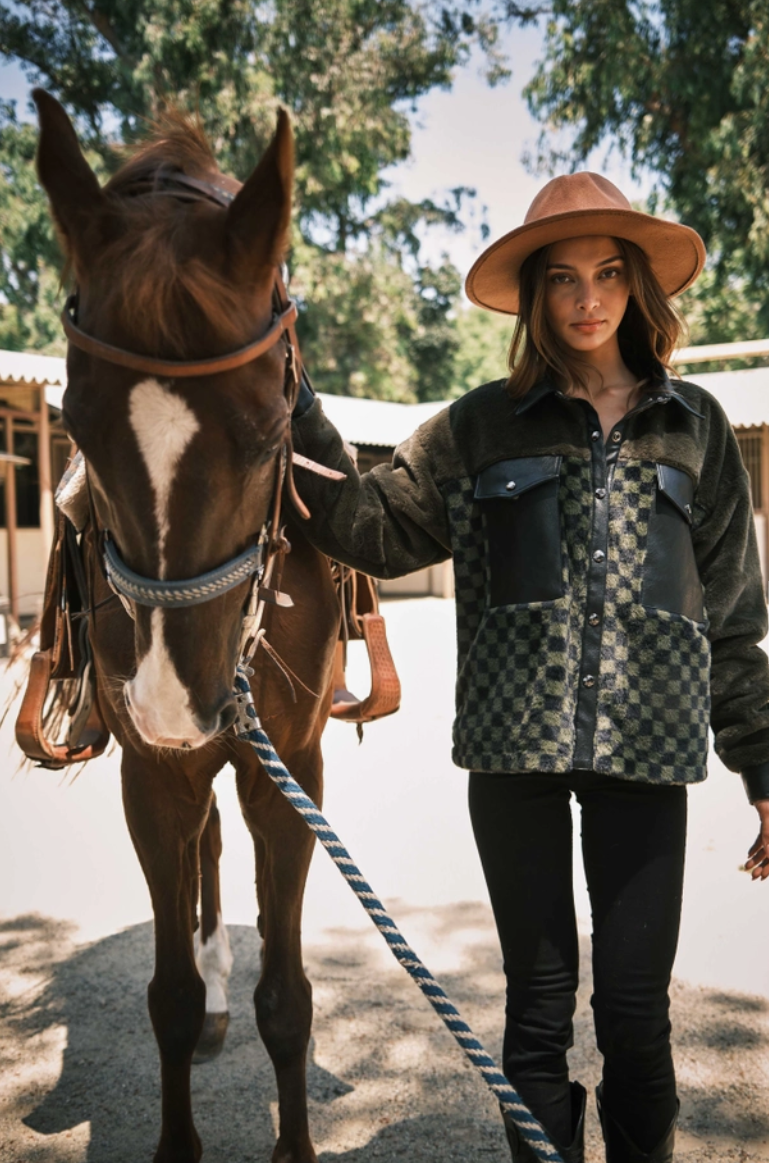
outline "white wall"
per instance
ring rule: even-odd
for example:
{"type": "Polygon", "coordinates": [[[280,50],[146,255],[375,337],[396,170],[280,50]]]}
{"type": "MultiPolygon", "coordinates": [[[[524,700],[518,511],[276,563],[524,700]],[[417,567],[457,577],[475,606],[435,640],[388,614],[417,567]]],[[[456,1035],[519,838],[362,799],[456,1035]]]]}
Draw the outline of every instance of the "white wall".
{"type": "Polygon", "coordinates": [[[450,599],[454,597],[454,581],[451,561],[447,561],[407,575],[402,578],[380,581],[379,592],[382,597],[425,596],[433,596],[450,599]]]}
{"type": "MultiPolygon", "coordinates": [[[[40,529],[30,528],[17,529],[19,610],[21,615],[35,615],[41,611],[49,546],[45,544],[40,529]]],[[[0,596],[7,599],[9,595],[8,570],[7,529],[0,528],[0,596]]]]}

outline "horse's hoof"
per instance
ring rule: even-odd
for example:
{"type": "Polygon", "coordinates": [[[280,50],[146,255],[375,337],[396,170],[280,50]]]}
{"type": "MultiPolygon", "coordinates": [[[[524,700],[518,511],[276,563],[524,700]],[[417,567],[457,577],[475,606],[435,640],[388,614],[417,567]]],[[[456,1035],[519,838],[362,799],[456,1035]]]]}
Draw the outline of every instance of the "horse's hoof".
{"type": "Polygon", "coordinates": [[[191,1127],[191,1136],[184,1135],[184,1144],[170,1134],[163,1133],[152,1163],[199,1163],[203,1154],[201,1140],[194,1127],[191,1127]]]}
{"type": "Polygon", "coordinates": [[[289,1148],[279,1139],[272,1156],[271,1163],[318,1163],[318,1158],[311,1144],[308,1139],[304,1146],[296,1146],[289,1148]]]}
{"type": "Polygon", "coordinates": [[[223,1047],[229,1022],[229,1012],[206,1013],[201,1034],[193,1055],[193,1064],[200,1064],[210,1061],[219,1055],[223,1047]]]}

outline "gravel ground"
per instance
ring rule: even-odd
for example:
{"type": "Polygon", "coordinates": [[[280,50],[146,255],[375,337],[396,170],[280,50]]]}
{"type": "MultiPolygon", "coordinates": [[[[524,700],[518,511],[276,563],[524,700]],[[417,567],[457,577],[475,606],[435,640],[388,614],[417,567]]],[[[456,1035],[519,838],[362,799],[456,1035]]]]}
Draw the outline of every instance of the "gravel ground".
{"type": "MultiPolygon", "coordinates": [[[[156,1056],[145,1003],[145,988],[152,964],[152,925],[144,923],[85,946],[75,946],[67,924],[29,915],[0,924],[0,1139],[4,1163],[127,1163],[150,1159],[159,1123],[156,1056]]],[[[480,1162],[509,1158],[494,1101],[419,993],[397,966],[380,965],[365,931],[341,930],[305,952],[308,971],[314,984],[316,1016],[308,1075],[313,1136],[322,1163],[412,1160],[480,1162]]],[[[761,999],[675,983],[673,1001],[682,1110],[679,1163],[769,1160],[769,1005],[761,999]]],[[[194,1070],[194,1106],[207,1160],[234,1163],[269,1159],[274,1140],[275,1088],[270,1062],[256,1035],[251,1000],[258,956],[256,933],[244,926],[229,927],[235,954],[229,1038],[221,1058],[194,1070]]],[[[423,911],[394,907],[405,928],[430,928],[434,941],[453,940],[460,930],[467,941],[461,968],[441,975],[442,984],[486,1045],[497,1053],[503,1000],[499,956],[487,906],[474,903],[423,911]]],[[[587,993],[582,990],[577,1017],[572,1070],[591,1089],[599,1078],[587,993]]],[[[587,1163],[602,1159],[597,1122],[590,1103],[587,1163]]]]}

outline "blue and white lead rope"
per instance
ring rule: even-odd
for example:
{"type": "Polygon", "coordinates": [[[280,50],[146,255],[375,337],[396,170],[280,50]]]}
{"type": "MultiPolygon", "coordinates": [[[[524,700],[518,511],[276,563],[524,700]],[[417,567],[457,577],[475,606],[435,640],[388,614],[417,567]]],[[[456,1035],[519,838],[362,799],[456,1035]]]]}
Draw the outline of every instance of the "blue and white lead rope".
{"type": "Polygon", "coordinates": [[[399,930],[318,808],[289,773],[275,751],[257,716],[246,672],[240,666],[236,673],[234,694],[238,705],[238,716],[234,725],[236,735],[254,747],[267,774],[300,814],[334,861],[387,943],[392,953],[413,979],[499,1101],[502,1108],[511,1118],[541,1163],[562,1163],[562,1159],[543,1129],[478,1040],[421,960],[405,941],[399,930]]]}

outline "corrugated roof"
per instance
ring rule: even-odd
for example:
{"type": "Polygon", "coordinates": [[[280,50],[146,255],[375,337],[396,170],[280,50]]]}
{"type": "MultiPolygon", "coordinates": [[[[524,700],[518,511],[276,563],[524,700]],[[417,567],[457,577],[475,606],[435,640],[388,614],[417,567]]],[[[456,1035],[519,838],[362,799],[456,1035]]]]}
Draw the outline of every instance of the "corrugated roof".
{"type": "MultiPolygon", "coordinates": [[[[446,401],[412,404],[327,395],[320,393],[325,412],[347,440],[358,446],[395,447],[409,436],[415,428],[449,405],[446,401]]],[[[755,369],[687,375],[686,379],[711,391],[723,406],[732,424],[738,427],[769,424],[769,367],[755,369]]],[[[66,384],[66,363],[64,359],[36,354],[0,350],[0,382],[15,382],[33,385],[47,385],[46,396],[49,403],[59,408],[66,384]]]]}
{"type": "Polygon", "coordinates": [[[448,401],[412,404],[338,396],[319,393],[325,413],[347,441],[357,446],[375,446],[393,448],[407,438],[417,427],[448,406],[448,401]]]}
{"type": "Polygon", "coordinates": [[[769,424],[769,367],[761,368],[686,375],[684,380],[697,384],[713,394],[724,409],[732,425],[736,427],[747,427],[755,425],[769,424]]]}
{"type": "MultiPolygon", "coordinates": [[[[320,394],[325,413],[348,441],[357,446],[373,445],[393,448],[407,438],[420,425],[447,406],[449,402],[437,402],[413,405],[320,394]]],[[[769,423],[769,367],[756,369],[686,375],[686,381],[697,384],[713,394],[722,406],[734,427],[746,427],[769,423]]]]}
{"type": "Polygon", "coordinates": [[[49,405],[60,408],[66,384],[66,360],[62,358],[46,356],[34,353],[0,350],[0,383],[20,383],[36,386],[46,386],[46,399],[49,405]]]}
{"type": "Polygon", "coordinates": [[[64,358],[51,357],[33,353],[0,350],[0,382],[22,382],[38,385],[66,385],[66,362],[64,358]]]}

